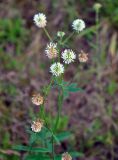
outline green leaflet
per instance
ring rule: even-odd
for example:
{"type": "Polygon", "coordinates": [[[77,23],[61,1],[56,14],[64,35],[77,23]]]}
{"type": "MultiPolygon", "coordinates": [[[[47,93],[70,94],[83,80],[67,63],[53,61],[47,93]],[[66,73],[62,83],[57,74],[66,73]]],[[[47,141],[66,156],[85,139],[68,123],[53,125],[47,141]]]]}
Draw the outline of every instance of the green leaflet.
{"type": "Polygon", "coordinates": [[[57,144],[60,145],[60,141],[59,140],[54,133],[50,131],[45,127],[42,127],[44,128],[40,131],[42,132],[37,133],[31,132],[33,131],[28,131],[30,134],[30,138],[29,145],[31,145],[37,141],[35,140],[39,140],[43,143],[44,143],[52,138],[52,135],[54,139],[57,144]]]}
{"type": "Polygon", "coordinates": [[[59,84],[59,82],[55,80],[54,83],[53,87],[57,87],[58,89],[62,89],[63,90],[63,94],[64,98],[67,98],[69,96],[69,92],[74,92],[83,91],[81,88],[77,87],[77,83],[70,83],[69,85],[69,82],[66,82],[62,80],[59,84]]]}
{"type": "Polygon", "coordinates": [[[70,92],[75,92],[82,91],[82,89],[77,87],[77,84],[76,83],[72,83],[67,86],[64,86],[66,87],[64,88],[70,92]]]}
{"type": "Polygon", "coordinates": [[[67,82],[62,81],[61,88],[62,86],[64,98],[67,98],[69,96],[69,92],[73,92],[84,91],[80,88],[78,88],[76,83],[72,83],[70,84],[67,82]]]}
{"type": "MultiPolygon", "coordinates": [[[[48,156],[44,156],[41,154],[37,154],[39,155],[30,155],[26,156],[24,160],[50,160],[52,159],[48,156]]],[[[75,152],[69,152],[69,153],[73,158],[76,157],[82,157],[85,155],[83,153],[74,151],[75,152]]],[[[62,153],[61,155],[57,155],[55,156],[55,160],[61,160],[62,156],[62,153]]]]}
{"type": "Polygon", "coordinates": [[[37,134],[36,133],[32,133],[30,137],[29,144],[32,145],[37,139],[37,134]]]}
{"type": "Polygon", "coordinates": [[[36,155],[32,154],[34,155],[27,155],[24,160],[50,160],[50,157],[48,156],[44,156],[41,154],[36,155]]]}
{"type": "MultiPolygon", "coordinates": [[[[44,156],[41,154],[37,154],[39,155],[30,155],[26,156],[24,160],[52,160],[52,158],[48,156],[44,156]]],[[[55,156],[55,160],[61,160],[61,155],[57,156],[55,156]]]]}
{"type": "Polygon", "coordinates": [[[50,138],[52,135],[52,133],[45,127],[43,127],[41,131],[42,132],[36,133],[35,133],[30,130],[28,130],[28,132],[30,135],[30,139],[29,144],[31,145],[37,141],[35,140],[40,140],[43,144],[46,140],[46,139],[50,138]]]}
{"type": "Polygon", "coordinates": [[[81,152],[73,151],[74,152],[69,152],[69,154],[73,157],[83,157],[85,155],[81,152]]]}
{"type": "Polygon", "coordinates": [[[38,152],[47,153],[45,152],[50,153],[50,150],[46,148],[33,148],[29,146],[18,145],[13,147],[14,150],[25,151],[38,152]]]}
{"type": "Polygon", "coordinates": [[[62,158],[61,157],[63,156],[57,156],[56,155],[55,160],[61,160],[62,158]]]}
{"type": "Polygon", "coordinates": [[[59,141],[63,141],[71,137],[73,135],[69,132],[63,132],[61,133],[56,135],[56,136],[59,141]]]}

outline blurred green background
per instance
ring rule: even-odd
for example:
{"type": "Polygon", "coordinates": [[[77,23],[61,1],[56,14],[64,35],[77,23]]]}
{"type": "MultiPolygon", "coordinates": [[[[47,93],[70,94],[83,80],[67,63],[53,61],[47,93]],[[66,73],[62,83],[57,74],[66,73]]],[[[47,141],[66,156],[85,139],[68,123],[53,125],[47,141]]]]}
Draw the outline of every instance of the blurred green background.
{"type": "MultiPolygon", "coordinates": [[[[49,69],[50,64],[44,52],[46,45],[49,42],[43,31],[36,27],[33,22],[33,18],[34,14],[41,12],[45,13],[48,20],[48,31],[53,37],[59,30],[66,31],[67,35],[71,30],[71,24],[73,20],[79,17],[85,20],[86,24],[86,30],[79,35],[72,38],[69,42],[70,46],[78,53],[83,50],[89,54],[89,61],[85,64],[80,64],[77,62],[69,67],[65,74],[65,80],[68,81],[72,80],[77,82],[79,87],[83,88],[85,92],[81,93],[72,94],[69,98],[65,100],[63,107],[63,115],[58,130],[70,130],[74,134],[69,143],[66,139],[61,145],[61,149],[72,148],[82,153],[79,160],[118,160],[118,80],[118,4],[118,0],[101,0],[97,1],[93,0],[23,0],[1,0],[0,3],[0,160],[18,160],[23,159],[24,153],[20,153],[12,150],[12,146],[16,144],[28,144],[28,135],[26,131],[27,126],[29,126],[32,118],[38,109],[31,104],[31,96],[33,92],[40,92],[42,86],[48,84],[50,76],[49,69]],[[99,12],[99,19],[96,23],[96,14],[94,6],[96,2],[100,2],[102,6],[99,12]],[[98,35],[98,41],[95,40],[98,35]]],[[[49,101],[46,106],[51,115],[55,115],[56,109],[56,91],[53,91],[49,97],[49,101]]],[[[49,123],[52,123],[52,119],[49,114],[49,123]]]]}

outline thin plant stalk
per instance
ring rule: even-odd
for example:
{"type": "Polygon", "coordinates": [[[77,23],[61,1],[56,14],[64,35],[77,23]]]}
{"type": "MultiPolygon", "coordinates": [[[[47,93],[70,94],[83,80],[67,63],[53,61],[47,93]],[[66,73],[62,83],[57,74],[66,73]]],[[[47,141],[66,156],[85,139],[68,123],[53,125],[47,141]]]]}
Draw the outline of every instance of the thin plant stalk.
{"type": "Polygon", "coordinates": [[[54,138],[52,134],[52,159],[55,160],[55,156],[54,147],[54,138]]]}
{"type": "Polygon", "coordinates": [[[52,39],[48,32],[46,28],[43,28],[44,31],[46,35],[49,39],[51,42],[52,40],[52,39]]]}
{"type": "MultiPolygon", "coordinates": [[[[50,91],[51,86],[53,82],[53,78],[51,78],[51,80],[49,84],[45,90],[44,91],[44,100],[45,102],[45,100],[48,95],[50,91]]],[[[45,112],[44,107],[45,109],[44,104],[44,103],[40,106],[40,114],[44,116],[45,118],[45,112]]]]}
{"type": "Polygon", "coordinates": [[[96,25],[96,51],[97,57],[99,57],[100,51],[99,38],[99,27],[98,29],[99,22],[99,10],[96,10],[96,19],[95,17],[96,25]]]}
{"type": "Polygon", "coordinates": [[[51,86],[53,82],[53,78],[52,76],[50,83],[47,88],[45,94],[44,99],[47,95],[48,96],[51,86]]]}
{"type": "Polygon", "coordinates": [[[59,93],[58,98],[58,110],[56,122],[54,127],[54,131],[56,131],[57,130],[60,119],[62,106],[63,100],[63,95],[59,93]]]}

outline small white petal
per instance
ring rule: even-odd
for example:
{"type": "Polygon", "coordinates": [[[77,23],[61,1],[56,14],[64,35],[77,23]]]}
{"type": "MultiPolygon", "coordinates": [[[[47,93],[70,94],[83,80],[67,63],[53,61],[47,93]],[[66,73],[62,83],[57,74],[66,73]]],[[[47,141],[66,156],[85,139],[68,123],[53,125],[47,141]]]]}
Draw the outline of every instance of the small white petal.
{"type": "Polygon", "coordinates": [[[76,55],[73,51],[69,49],[65,49],[62,53],[62,58],[64,63],[68,64],[72,62],[74,62],[75,58],[76,60],[76,55]]]}
{"type": "Polygon", "coordinates": [[[46,17],[43,13],[37,13],[39,14],[35,14],[33,19],[35,24],[37,25],[35,26],[38,26],[40,28],[44,28],[45,27],[47,22],[46,17]]]}
{"type": "Polygon", "coordinates": [[[50,68],[50,72],[55,76],[60,76],[63,72],[64,74],[64,68],[63,64],[62,64],[58,62],[53,64],[52,64],[50,68]]]}
{"type": "Polygon", "coordinates": [[[81,32],[85,27],[85,22],[81,19],[78,19],[74,20],[72,24],[73,30],[78,31],[76,32],[81,32]]]}

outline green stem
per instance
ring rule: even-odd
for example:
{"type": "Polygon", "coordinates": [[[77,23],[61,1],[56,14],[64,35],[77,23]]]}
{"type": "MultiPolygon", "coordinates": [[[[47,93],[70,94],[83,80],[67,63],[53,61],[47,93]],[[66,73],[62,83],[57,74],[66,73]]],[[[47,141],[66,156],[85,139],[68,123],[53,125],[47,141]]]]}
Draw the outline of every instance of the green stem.
{"type": "Polygon", "coordinates": [[[46,114],[44,104],[45,100],[49,93],[53,80],[53,78],[51,78],[51,80],[48,86],[46,86],[48,87],[43,90],[44,94],[44,101],[42,105],[40,107],[40,111],[37,113],[40,118],[44,120],[46,125],[48,126],[48,124],[46,119],[46,115],[45,112],[46,114]]]}
{"type": "Polygon", "coordinates": [[[54,147],[54,138],[52,134],[52,159],[55,160],[55,156],[54,147]]]}
{"type": "Polygon", "coordinates": [[[46,95],[47,97],[50,90],[53,80],[53,78],[51,78],[50,84],[48,86],[44,95],[45,95],[44,98],[45,100],[46,95]]]}
{"type": "Polygon", "coordinates": [[[62,61],[61,60],[61,44],[59,40],[58,45],[58,62],[62,61]]]}
{"type": "Polygon", "coordinates": [[[56,131],[58,127],[59,122],[61,114],[62,105],[63,99],[63,95],[59,93],[58,100],[58,111],[56,121],[54,128],[54,131],[56,131]]]}
{"type": "Polygon", "coordinates": [[[45,29],[47,28],[43,28],[46,35],[49,39],[51,42],[52,40],[52,39],[47,30],[45,29]]]}
{"type": "MultiPolygon", "coordinates": [[[[53,78],[51,78],[51,80],[49,84],[44,92],[44,102],[45,100],[49,93],[53,80],[53,78]]],[[[40,106],[40,116],[41,118],[41,115],[46,122],[45,114],[44,103],[40,106]]]]}
{"type": "Polygon", "coordinates": [[[54,145],[54,133],[53,132],[48,126],[47,120],[46,119],[44,114],[43,120],[44,118],[46,128],[47,128],[52,135],[52,156],[53,160],[55,160],[55,156],[54,145]]]}
{"type": "Polygon", "coordinates": [[[97,49],[96,50],[97,58],[100,53],[99,52],[99,47],[100,49],[99,44],[99,32],[98,28],[99,20],[99,11],[96,11],[96,43],[97,49]]]}

